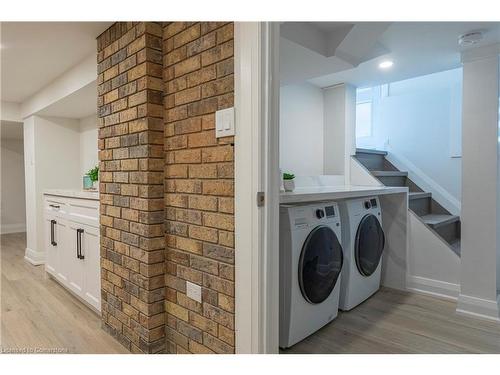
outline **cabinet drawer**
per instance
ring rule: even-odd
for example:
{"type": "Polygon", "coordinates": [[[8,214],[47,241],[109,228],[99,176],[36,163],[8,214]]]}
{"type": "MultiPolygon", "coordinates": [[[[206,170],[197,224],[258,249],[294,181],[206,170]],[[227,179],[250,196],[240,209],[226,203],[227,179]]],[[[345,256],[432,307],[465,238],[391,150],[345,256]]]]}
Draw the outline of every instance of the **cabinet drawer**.
{"type": "Polygon", "coordinates": [[[66,215],[68,210],[68,207],[64,199],[60,197],[50,196],[46,195],[45,197],[44,204],[44,208],[46,213],[50,214],[54,214],[55,216],[59,216],[66,215]]]}
{"type": "Polygon", "coordinates": [[[69,219],[74,222],[76,222],[88,225],[95,227],[99,227],[99,202],[94,200],[76,199],[68,199],[68,205],[69,219]]]}

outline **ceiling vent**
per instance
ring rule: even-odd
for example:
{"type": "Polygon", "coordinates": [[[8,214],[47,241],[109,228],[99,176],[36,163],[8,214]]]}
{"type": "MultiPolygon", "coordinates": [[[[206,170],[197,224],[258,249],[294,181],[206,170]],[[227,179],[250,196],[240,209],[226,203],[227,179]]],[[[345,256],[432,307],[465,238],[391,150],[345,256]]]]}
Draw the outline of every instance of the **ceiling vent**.
{"type": "Polygon", "coordinates": [[[480,31],[474,31],[476,32],[471,32],[461,35],[458,39],[458,44],[465,47],[470,46],[477,43],[483,39],[483,33],[480,31]]]}

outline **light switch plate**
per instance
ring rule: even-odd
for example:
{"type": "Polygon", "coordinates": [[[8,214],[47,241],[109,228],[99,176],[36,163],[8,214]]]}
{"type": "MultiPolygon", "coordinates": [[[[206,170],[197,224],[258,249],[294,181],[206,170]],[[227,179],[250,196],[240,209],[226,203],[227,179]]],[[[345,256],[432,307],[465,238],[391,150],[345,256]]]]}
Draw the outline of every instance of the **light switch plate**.
{"type": "Polygon", "coordinates": [[[186,293],[188,297],[200,303],[202,302],[201,287],[199,285],[186,281],[186,293]]]}
{"type": "Polygon", "coordinates": [[[233,107],[222,110],[216,111],[216,138],[230,136],[234,136],[235,132],[235,128],[234,125],[235,121],[234,116],[234,107],[233,107]]]}

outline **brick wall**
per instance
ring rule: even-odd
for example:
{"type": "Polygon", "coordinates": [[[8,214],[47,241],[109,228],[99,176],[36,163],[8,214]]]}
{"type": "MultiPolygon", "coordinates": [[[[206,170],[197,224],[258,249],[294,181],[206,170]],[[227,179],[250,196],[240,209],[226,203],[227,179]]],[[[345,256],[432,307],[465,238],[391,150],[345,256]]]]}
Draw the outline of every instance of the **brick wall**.
{"type": "Polygon", "coordinates": [[[233,24],[212,22],[191,23],[185,22],[174,22],[163,25],[163,76],[165,85],[164,94],[165,171],[166,259],[166,306],[167,316],[166,327],[167,349],[168,353],[234,353],[234,348],[234,167],[233,160],[234,150],[232,137],[215,139],[215,111],[233,106],[234,96],[233,24]],[[202,286],[202,304],[186,296],[186,280],[202,286]]]}
{"type": "Polygon", "coordinates": [[[98,58],[98,98],[100,185],[102,315],[103,327],[132,352],[155,353],[165,351],[165,253],[164,230],[164,172],[163,131],[162,24],[141,22],[137,23],[116,23],[97,38],[98,58]]]}

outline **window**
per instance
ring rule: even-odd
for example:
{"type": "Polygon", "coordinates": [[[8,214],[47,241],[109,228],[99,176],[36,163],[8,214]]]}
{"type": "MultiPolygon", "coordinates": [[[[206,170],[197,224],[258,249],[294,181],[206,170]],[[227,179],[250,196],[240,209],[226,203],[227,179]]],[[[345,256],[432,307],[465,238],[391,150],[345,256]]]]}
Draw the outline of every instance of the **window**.
{"type": "Polygon", "coordinates": [[[365,102],[358,102],[356,105],[356,138],[371,137],[372,135],[372,104],[370,100],[365,102]]]}

